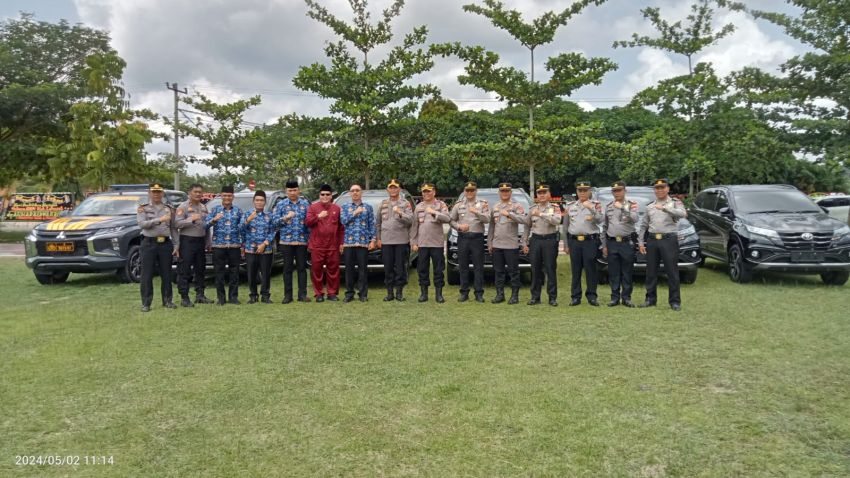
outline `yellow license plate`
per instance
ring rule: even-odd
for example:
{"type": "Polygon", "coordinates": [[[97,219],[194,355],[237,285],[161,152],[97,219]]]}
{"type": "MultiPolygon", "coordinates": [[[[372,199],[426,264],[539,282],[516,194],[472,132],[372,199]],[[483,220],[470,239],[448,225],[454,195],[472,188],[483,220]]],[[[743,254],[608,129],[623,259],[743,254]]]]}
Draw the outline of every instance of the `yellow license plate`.
{"type": "Polygon", "coordinates": [[[46,252],[74,252],[75,247],[73,242],[52,242],[46,244],[46,252]]]}

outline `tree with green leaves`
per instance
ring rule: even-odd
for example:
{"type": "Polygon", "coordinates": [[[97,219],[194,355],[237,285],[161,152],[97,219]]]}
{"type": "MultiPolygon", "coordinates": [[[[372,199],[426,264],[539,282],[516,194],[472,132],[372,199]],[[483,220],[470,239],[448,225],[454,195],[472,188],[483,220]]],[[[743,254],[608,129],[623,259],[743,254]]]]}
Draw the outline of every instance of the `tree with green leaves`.
{"type": "Polygon", "coordinates": [[[305,0],[308,7],[308,16],[328,26],[343,39],[337,42],[328,43],[324,51],[331,65],[316,63],[300,68],[293,81],[296,88],[317,93],[320,97],[334,100],[329,110],[346,121],[347,127],[340,130],[334,144],[345,149],[345,153],[334,157],[345,161],[337,166],[362,172],[366,188],[370,188],[372,170],[393,162],[384,148],[375,148],[375,143],[382,143],[386,129],[396,122],[412,115],[419,105],[416,101],[430,95],[438,95],[438,90],[432,85],[415,85],[410,82],[412,78],[430,70],[433,65],[432,54],[421,47],[427,39],[427,27],[419,26],[405,36],[401,44],[391,48],[384,59],[378,62],[370,57],[375,49],[388,44],[393,39],[391,21],[400,14],[405,0],[396,0],[383,12],[379,21],[371,23],[367,0],[348,0],[353,13],[353,23],[348,23],[335,16],[314,0],[305,0]],[[357,141],[357,147],[349,142],[353,139],[357,141]]]}
{"type": "MultiPolygon", "coordinates": [[[[181,137],[193,136],[199,140],[201,150],[209,152],[212,156],[188,158],[191,161],[200,163],[221,172],[227,177],[235,179],[237,170],[253,166],[253,158],[249,157],[246,146],[256,127],[246,124],[244,116],[251,107],[261,104],[261,98],[257,95],[244,100],[239,100],[229,103],[218,104],[198,91],[191,96],[180,100],[194,109],[195,119],[190,122],[179,122],[178,130],[181,137]]],[[[169,118],[163,118],[168,125],[174,124],[169,118]]]]}
{"type": "MultiPolygon", "coordinates": [[[[714,5],[727,7],[731,5],[724,0],[699,0],[691,6],[691,12],[687,17],[687,23],[683,25],[682,21],[670,22],[662,18],[660,9],[648,7],[640,11],[658,32],[659,36],[653,37],[633,34],[631,41],[616,41],[613,47],[649,47],[684,56],[688,65],[688,74],[664,80],[657,85],[638,93],[633,100],[634,105],[657,107],[662,115],[683,119],[688,127],[686,131],[676,131],[677,136],[684,134],[683,143],[678,143],[685,148],[677,152],[681,157],[682,167],[679,171],[688,176],[689,194],[693,194],[699,185],[699,175],[714,172],[710,153],[697,149],[702,123],[710,112],[711,106],[726,93],[725,84],[716,75],[710,64],[704,63],[694,64],[695,56],[707,47],[730,35],[735,29],[734,24],[727,24],[715,29],[713,25],[714,5]]],[[[673,180],[680,179],[674,175],[673,180]]]]}
{"type": "Polygon", "coordinates": [[[70,134],[67,123],[69,110],[72,104],[90,94],[86,89],[86,60],[92,55],[113,53],[107,33],[80,25],[71,25],[65,20],[55,23],[36,21],[32,14],[22,14],[19,18],[0,21],[0,159],[0,187],[16,179],[32,175],[46,180],[49,175],[48,158],[39,152],[51,140],[67,140],[70,134]]]}
{"type": "MultiPolygon", "coordinates": [[[[602,4],[606,0],[580,0],[558,13],[547,12],[529,22],[524,21],[520,11],[506,10],[502,2],[495,0],[484,0],[483,4],[464,4],[465,11],[484,16],[495,26],[506,31],[529,51],[530,66],[528,71],[508,66],[499,66],[499,55],[480,46],[464,46],[457,43],[435,45],[431,50],[444,56],[454,55],[466,62],[465,73],[457,78],[461,84],[475,86],[485,91],[497,94],[500,100],[507,101],[509,105],[520,105],[527,110],[528,126],[507,141],[478,146],[489,153],[490,159],[499,159],[498,164],[508,166],[524,165],[528,168],[530,188],[534,186],[535,166],[568,158],[556,152],[560,146],[549,142],[581,137],[583,142],[590,142],[596,136],[581,136],[595,131],[595,127],[575,126],[571,131],[549,132],[535,132],[534,115],[535,110],[553,99],[569,95],[582,86],[600,83],[605,74],[618,67],[608,58],[588,58],[579,53],[564,53],[548,58],[543,65],[551,77],[545,82],[536,79],[534,53],[538,47],[553,42],[556,31],[589,6],[602,4]],[[508,153],[511,147],[521,145],[525,155],[520,157],[508,153]]],[[[478,154],[461,145],[455,145],[456,152],[478,154]]]]}

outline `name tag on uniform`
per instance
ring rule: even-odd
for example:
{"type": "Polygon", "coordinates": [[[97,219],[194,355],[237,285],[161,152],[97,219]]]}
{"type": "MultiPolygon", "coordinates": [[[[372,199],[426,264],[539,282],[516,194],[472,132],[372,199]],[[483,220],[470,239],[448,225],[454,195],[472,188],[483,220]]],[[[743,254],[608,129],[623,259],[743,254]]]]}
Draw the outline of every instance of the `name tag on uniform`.
{"type": "Polygon", "coordinates": [[[585,240],[585,236],[584,235],[580,235],[576,236],[576,238],[578,241],[583,241],[585,240]]]}
{"type": "Polygon", "coordinates": [[[661,240],[663,238],[663,234],[658,233],[654,235],[656,240],[661,240]]]}
{"type": "Polygon", "coordinates": [[[159,243],[165,243],[166,239],[167,238],[163,236],[160,236],[156,237],[156,242],[159,243]]]}

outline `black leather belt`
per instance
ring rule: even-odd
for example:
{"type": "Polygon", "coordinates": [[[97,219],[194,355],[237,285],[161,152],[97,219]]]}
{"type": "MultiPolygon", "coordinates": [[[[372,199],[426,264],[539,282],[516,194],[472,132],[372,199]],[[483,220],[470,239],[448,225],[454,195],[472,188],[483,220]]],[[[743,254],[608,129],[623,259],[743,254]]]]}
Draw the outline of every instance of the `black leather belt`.
{"type": "Polygon", "coordinates": [[[474,239],[481,238],[485,237],[483,233],[463,232],[459,232],[458,235],[459,238],[474,239]]]}
{"type": "Polygon", "coordinates": [[[608,241],[615,242],[629,242],[633,240],[633,233],[632,235],[626,236],[606,236],[608,240],[608,241]]]}
{"type": "Polygon", "coordinates": [[[669,238],[675,237],[678,235],[675,233],[654,233],[650,232],[647,237],[651,240],[661,240],[669,238]]]}
{"type": "Polygon", "coordinates": [[[543,235],[539,234],[533,234],[530,236],[534,239],[543,240],[547,240],[556,239],[557,237],[557,233],[553,233],[551,234],[547,234],[543,235]]]}
{"type": "Polygon", "coordinates": [[[172,239],[168,236],[144,236],[143,240],[149,243],[161,244],[170,243],[172,239]]]}
{"type": "Polygon", "coordinates": [[[587,240],[594,240],[599,239],[599,234],[577,235],[572,235],[571,233],[570,238],[580,242],[587,240]]]}

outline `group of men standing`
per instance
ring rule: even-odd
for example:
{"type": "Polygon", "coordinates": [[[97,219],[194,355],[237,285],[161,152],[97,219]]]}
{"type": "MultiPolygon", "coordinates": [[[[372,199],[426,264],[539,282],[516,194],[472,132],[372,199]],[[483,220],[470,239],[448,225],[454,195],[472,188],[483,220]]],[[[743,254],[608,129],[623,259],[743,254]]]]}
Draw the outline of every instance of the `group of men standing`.
{"type": "Polygon", "coordinates": [[[458,232],[459,302],[468,302],[471,288],[476,302],[484,302],[484,248],[492,254],[496,294],[491,303],[518,304],[520,284],[519,253],[528,254],[532,271],[531,296],[528,305],[540,304],[543,284],[547,284],[548,304],[557,306],[557,281],[558,229],[563,224],[564,250],[570,255],[572,274],[570,306],[581,304],[583,271],[585,275],[587,303],[598,306],[595,259],[600,252],[607,257],[612,290],[610,306],[635,307],[631,300],[635,245],[647,258],[647,294],[644,306],[655,306],[658,265],[663,261],[670,288],[670,305],[675,311],[680,309],[677,263],[678,250],[676,222],[687,215],[681,202],[669,197],[669,184],[663,178],[654,182],[657,200],[648,206],[646,219],[638,224],[638,204],[626,198],[626,184],[619,180],[612,185],[614,200],[605,205],[592,199],[589,181],[576,182],[577,200],[567,203],[564,211],[551,201],[549,186],[541,183],[535,190],[536,202],[527,212],[514,198],[511,183],[499,183],[499,202],[492,205],[477,196],[476,182],[466,182],[463,197],[450,209],[437,198],[434,183],[421,184],[422,201],[414,207],[401,193],[401,184],[394,178],[387,185],[387,196],[375,210],[362,199],[363,188],[356,183],[349,188],[351,200],[340,207],[332,202],[332,187],[322,184],[317,202],[311,203],[302,196],[296,180],[286,182],[286,196],[267,212],[265,192],[255,191],[251,211],[242,211],[235,204],[232,185],[221,188],[221,203],[209,210],[201,201],[203,188],[195,183],[190,187],[189,200],[174,208],[164,203],[162,185],[151,185],[150,202],[139,207],[137,220],[142,231],[141,258],[142,311],[149,311],[153,297],[152,276],[156,269],[162,278],[162,305],[173,309],[170,275],[172,255],[179,258],[178,287],[183,307],[194,307],[189,295],[189,281],[193,279],[196,295],[194,303],[213,303],[204,294],[205,252],[212,251],[218,305],[238,304],[239,262],[246,261],[250,302],[270,303],[270,279],[275,238],[284,260],[284,303],[307,302],[307,254],[309,254],[315,301],[339,301],[341,259],[346,270],[344,302],[368,300],[367,266],[369,251],[381,249],[387,294],[383,301],[403,301],[411,250],[418,253],[419,302],[428,302],[432,268],[436,302],[445,302],[445,223],[458,232]],[[297,272],[297,299],[293,294],[293,272],[297,272]],[[510,298],[504,293],[509,283],[510,298]]]}

